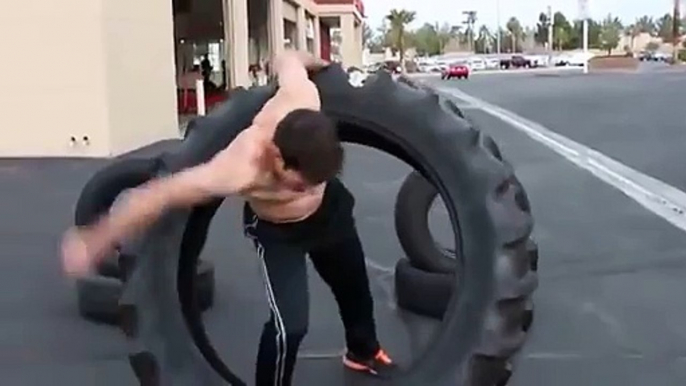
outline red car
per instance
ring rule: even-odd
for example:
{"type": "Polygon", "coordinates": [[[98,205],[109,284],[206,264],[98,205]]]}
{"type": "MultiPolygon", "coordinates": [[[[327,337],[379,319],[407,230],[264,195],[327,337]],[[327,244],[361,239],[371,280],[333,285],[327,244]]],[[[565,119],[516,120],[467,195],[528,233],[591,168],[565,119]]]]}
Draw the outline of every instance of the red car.
{"type": "Polygon", "coordinates": [[[468,79],[470,71],[468,66],[464,64],[460,63],[452,63],[448,68],[443,71],[441,75],[441,79],[449,79],[453,78],[464,79],[468,79]]]}

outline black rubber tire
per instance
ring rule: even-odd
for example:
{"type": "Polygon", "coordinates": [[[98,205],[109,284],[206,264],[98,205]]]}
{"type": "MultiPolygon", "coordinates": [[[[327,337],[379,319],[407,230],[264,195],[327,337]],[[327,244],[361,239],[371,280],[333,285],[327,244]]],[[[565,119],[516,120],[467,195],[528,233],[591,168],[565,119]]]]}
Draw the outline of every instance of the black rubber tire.
{"type": "Polygon", "coordinates": [[[455,274],[443,273],[432,273],[423,271],[412,266],[408,259],[400,259],[396,265],[395,270],[395,288],[397,304],[400,308],[416,314],[437,319],[442,319],[446,311],[455,286],[456,279],[455,274]]]}
{"type": "Polygon", "coordinates": [[[155,176],[160,166],[160,161],[155,158],[127,158],[125,159],[118,159],[96,173],[91,177],[82,190],[76,204],[74,219],[76,226],[86,226],[93,223],[109,210],[117,198],[124,190],[136,187],[145,183],[155,176]]]}
{"type": "MultiPolygon", "coordinates": [[[[436,188],[419,173],[413,170],[406,178],[402,184],[396,199],[395,212],[395,226],[397,236],[403,250],[414,266],[427,272],[444,273],[454,273],[459,265],[454,253],[448,253],[436,243],[430,231],[428,215],[432,205],[438,195],[436,188]]],[[[513,174],[507,183],[512,189],[515,198],[516,208],[509,208],[516,211],[520,210],[530,214],[531,210],[530,203],[522,185],[513,174]]],[[[484,146],[493,151],[496,158],[503,160],[499,150],[490,137],[483,136],[484,146]]],[[[506,161],[501,161],[507,168],[512,169],[506,161]]],[[[460,250],[459,245],[455,245],[455,250],[460,250]]]]}
{"type": "MultiPolygon", "coordinates": [[[[527,334],[533,322],[534,310],[532,295],[538,284],[537,273],[538,248],[535,242],[530,238],[513,248],[513,253],[508,258],[512,260],[525,260],[525,269],[518,269],[525,274],[512,273],[498,276],[501,281],[498,286],[499,290],[499,298],[489,313],[487,327],[484,332],[480,346],[476,349],[468,372],[469,376],[467,385],[478,386],[505,385],[512,374],[512,359],[521,349],[525,343],[527,334]]],[[[455,287],[451,283],[455,278],[459,281],[460,277],[454,273],[432,273],[423,271],[413,266],[409,259],[401,259],[396,266],[395,285],[397,304],[402,309],[416,314],[439,319],[443,318],[448,308],[448,301],[455,291],[455,287]]],[[[519,265],[513,262],[510,267],[519,265]]]]}
{"type": "MultiPolygon", "coordinates": [[[[323,111],[337,122],[342,141],[370,146],[397,157],[427,176],[438,188],[452,218],[465,225],[455,237],[461,239],[465,270],[456,295],[451,300],[442,325],[420,361],[392,379],[374,379],[371,384],[402,386],[430,385],[441,386],[464,384],[461,369],[472,357],[485,323],[486,314],[494,307],[495,283],[495,262],[529,237],[532,220],[530,215],[521,211],[513,212],[515,197],[507,182],[512,176],[511,171],[478,141],[479,132],[441,106],[435,95],[392,80],[390,75],[370,77],[363,87],[352,87],[340,65],[331,65],[312,79],[320,91],[323,111]]],[[[221,199],[190,210],[175,210],[166,214],[144,234],[135,252],[139,257],[122,298],[123,305],[127,307],[126,333],[131,342],[130,362],[140,381],[180,386],[203,385],[245,385],[221,360],[209,341],[194,303],[187,293],[197,255],[187,244],[198,244],[195,239],[203,236],[194,231],[197,222],[210,221],[221,199]]],[[[234,97],[199,122],[197,132],[164,158],[164,173],[172,173],[204,162],[229,144],[238,133],[248,127],[256,114],[276,90],[269,87],[251,89],[234,97]]]]}
{"type": "Polygon", "coordinates": [[[420,82],[416,82],[416,81],[403,75],[398,78],[398,81],[408,85],[414,88],[423,90],[433,97],[437,99],[439,104],[447,110],[453,113],[459,117],[465,119],[465,115],[461,110],[454,102],[451,98],[446,97],[440,94],[433,89],[427,86],[420,82]]]}
{"type": "Polygon", "coordinates": [[[184,130],[183,136],[184,140],[188,138],[195,130],[196,129],[198,120],[202,118],[200,117],[196,117],[191,119],[190,119],[186,125],[185,132],[184,130]]]}
{"type": "Polygon", "coordinates": [[[100,323],[115,325],[119,323],[119,301],[123,288],[122,282],[118,279],[99,275],[92,275],[79,278],[76,281],[77,302],[79,314],[86,319],[100,323]]]}
{"type": "MultiPolygon", "coordinates": [[[[77,303],[79,313],[82,317],[95,322],[112,325],[119,325],[121,320],[120,299],[125,285],[118,277],[109,277],[95,274],[76,279],[77,303]]],[[[200,261],[196,278],[197,288],[197,302],[203,312],[213,307],[215,296],[215,272],[214,265],[209,261],[200,261]]]]}
{"type": "MultiPolygon", "coordinates": [[[[402,309],[421,315],[439,319],[444,317],[450,298],[454,290],[454,281],[460,279],[453,273],[442,273],[428,272],[414,266],[409,259],[400,259],[396,265],[395,272],[395,285],[398,304],[402,309]]],[[[531,271],[527,275],[526,288],[531,289],[534,281],[535,274],[538,268],[538,247],[534,240],[530,238],[526,243],[526,251],[531,271]]],[[[534,306],[531,295],[525,290],[520,292],[526,295],[525,314],[523,318],[523,330],[528,331],[532,323],[534,306]]]]}
{"type": "Polygon", "coordinates": [[[465,119],[465,116],[461,109],[455,104],[453,100],[446,98],[442,97],[444,98],[441,98],[441,104],[449,111],[450,111],[455,114],[459,117],[465,119]]]}
{"type": "Polygon", "coordinates": [[[109,256],[98,263],[96,268],[96,272],[100,275],[105,277],[112,278],[121,279],[122,274],[120,269],[119,256],[119,252],[115,251],[109,256]]]}
{"type": "MultiPolygon", "coordinates": [[[[159,159],[139,158],[118,159],[94,174],[85,185],[77,201],[75,210],[74,219],[76,226],[89,226],[110,210],[117,198],[124,190],[136,187],[143,184],[155,176],[160,164],[159,159]]],[[[114,252],[112,257],[106,259],[97,264],[96,271],[101,275],[114,278],[120,276],[118,266],[118,252],[114,252]]]]}

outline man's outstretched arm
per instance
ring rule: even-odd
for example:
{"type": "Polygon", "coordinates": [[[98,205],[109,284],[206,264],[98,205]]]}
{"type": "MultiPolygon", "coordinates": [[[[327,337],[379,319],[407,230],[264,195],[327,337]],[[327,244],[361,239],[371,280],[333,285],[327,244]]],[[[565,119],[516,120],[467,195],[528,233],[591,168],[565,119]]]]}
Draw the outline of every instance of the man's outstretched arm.
{"type": "Polygon", "coordinates": [[[289,50],[284,52],[275,58],[274,69],[280,89],[297,89],[302,88],[304,84],[311,83],[308,78],[308,70],[318,70],[328,65],[326,62],[306,52],[293,50],[289,50]]]}
{"type": "Polygon", "coordinates": [[[158,178],[130,191],[119,204],[115,205],[110,212],[91,228],[92,231],[103,234],[103,243],[116,243],[141,232],[157,220],[168,209],[179,207],[191,207],[207,201],[218,194],[217,189],[209,183],[211,176],[211,165],[205,164],[190,168],[169,176],[158,178]]]}
{"type": "Polygon", "coordinates": [[[120,203],[114,206],[110,212],[90,227],[73,228],[67,232],[63,241],[62,250],[65,268],[70,274],[84,274],[96,262],[106,256],[108,252],[119,243],[140,233],[159,219],[167,210],[178,207],[191,207],[210,200],[215,197],[224,197],[241,193],[255,184],[263,167],[260,163],[265,157],[267,139],[259,136],[259,132],[246,130],[236,138],[228,148],[220,152],[210,161],[204,164],[190,168],[169,176],[156,179],[130,191],[120,203]]]}

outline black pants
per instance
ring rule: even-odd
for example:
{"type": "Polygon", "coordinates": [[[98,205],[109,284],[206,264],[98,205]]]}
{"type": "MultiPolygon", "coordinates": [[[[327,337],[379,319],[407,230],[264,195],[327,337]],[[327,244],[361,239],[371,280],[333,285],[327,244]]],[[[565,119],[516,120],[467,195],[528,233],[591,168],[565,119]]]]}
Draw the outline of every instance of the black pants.
{"type": "Polygon", "coordinates": [[[348,350],[361,357],[372,357],[379,349],[373,315],[373,302],[370,290],[363,250],[356,230],[352,212],[354,205],[354,198],[339,180],[333,180],[327,185],[322,204],[314,214],[302,221],[293,223],[276,224],[259,219],[246,203],[244,211],[244,227],[246,235],[253,241],[262,264],[268,301],[271,312],[270,319],[265,325],[261,337],[257,361],[256,386],[290,386],[299,345],[307,332],[309,319],[309,297],[305,255],[309,256],[318,274],[330,287],[337,302],[345,330],[345,336],[348,350]]]}

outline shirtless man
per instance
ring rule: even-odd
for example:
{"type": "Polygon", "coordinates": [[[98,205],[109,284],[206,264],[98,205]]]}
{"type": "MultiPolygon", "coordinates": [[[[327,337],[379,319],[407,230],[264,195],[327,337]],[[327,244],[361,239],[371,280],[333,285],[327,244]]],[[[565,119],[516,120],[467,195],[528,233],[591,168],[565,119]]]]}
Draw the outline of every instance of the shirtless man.
{"type": "Polygon", "coordinates": [[[195,206],[218,196],[241,195],[246,201],[243,212],[244,233],[253,242],[262,264],[271,317],[263,329],[257,359],[256,386],[290,385],[298,348],[308,329],[309,304],[305,255],[309,256],[316,270],[331,289],[337,301],[344,326],[347,349],[342,361],[347,368],[379,376],[390,375],[395,366],[379,345],[376,335],[373,307],[363,252],[353,217],[354,198],[337,177],[342,168],[344,152],[333,123],[321,112],[318,90],[308,78],[307,70],[324,66],[312,57],[289,50],[275,61],[275,69],[279,84],[279,90],[255,118],[251,127],[245,130],[225,149],[208,162],[150,182],[134,190],[106,216],[92,227],[68,230],[63,243],[63,259],[66,272],[73,275],[84,274],[117,243],[142,231],[170,208],[195,206]]]}

